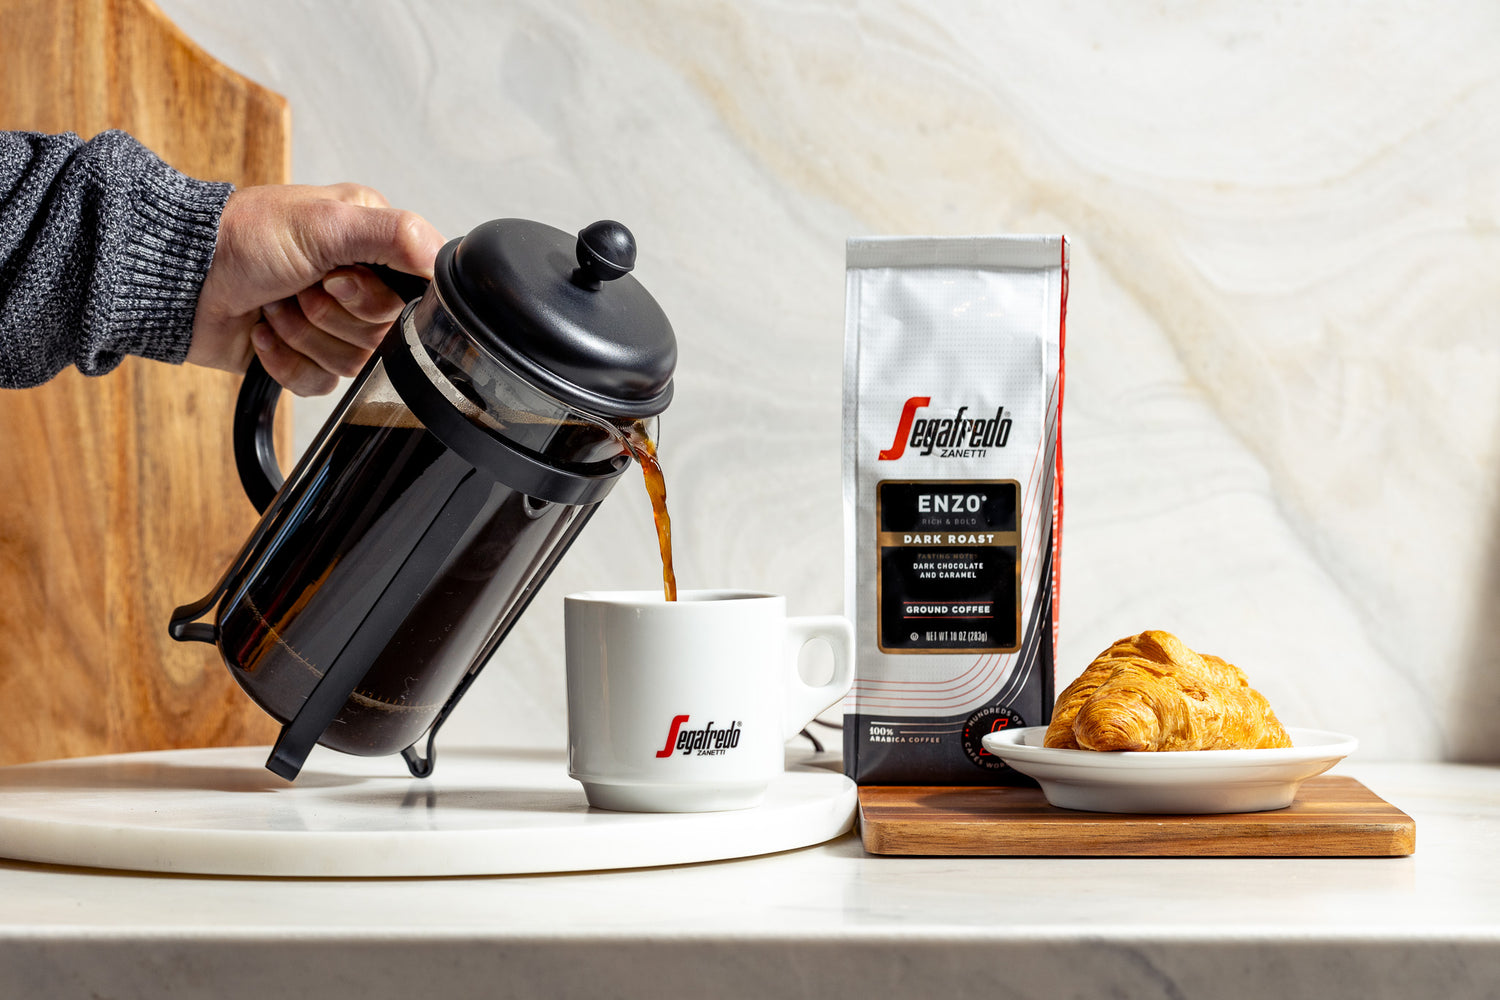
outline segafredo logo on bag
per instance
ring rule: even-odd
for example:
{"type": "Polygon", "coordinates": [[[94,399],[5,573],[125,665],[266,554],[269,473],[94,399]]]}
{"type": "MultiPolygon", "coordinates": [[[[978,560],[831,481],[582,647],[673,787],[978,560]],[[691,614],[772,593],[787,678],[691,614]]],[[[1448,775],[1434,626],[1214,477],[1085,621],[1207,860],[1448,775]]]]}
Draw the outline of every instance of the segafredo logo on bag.
{"type": "Polygon", "coordinates": [[[1003,406],[997,407],[992,417],[972,417],[968,405],[960,406],[952,417],[918,417],[918,412],[930,407],[931,397],[909,397],[904,404],[892,444],[877,455],[880,461],[900,460],[908,446],[927,456],[938,450],[940,458],[982,458],[990,447],[1006,447],[1012,423],[1003,406]]]}
{"type": "Polygon", "coordinates": [[[716,728],[712,719],[701,728],[693,729],[684,728],[690,721],[689,715],[676,715],[671,721],[665,745],[654,755],[658,758],[667,758],[680,750],[684,756],[696,754],[700,756],[721,755],[738,745],[741,734],[739,721],[732,721],[728,727],[716,728]]]}

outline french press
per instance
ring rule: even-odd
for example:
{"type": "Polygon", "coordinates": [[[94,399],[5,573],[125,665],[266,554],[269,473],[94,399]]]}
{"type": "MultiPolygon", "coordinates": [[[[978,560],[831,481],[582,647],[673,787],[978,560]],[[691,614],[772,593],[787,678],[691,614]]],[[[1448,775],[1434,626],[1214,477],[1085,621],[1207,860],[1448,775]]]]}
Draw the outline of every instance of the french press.
{"type": "Polygon", "coordinates": [[[652,296],[630,273],[637,253],[631,232],[617,222],[596,222],[574,237],[541,223],[507,218],[486,223],[440,249],[431,283],[383,270],[382,278],[411,300],[284,484],[274,457],[270,428],[280,388],[255,361],[238,396],[233,435],[241,485],[263,516],[222,580],[204,599],[175,610],[168,630],[176,640],[215,643],[236,681],[283,726],[266,766],[288,780],[295,778],[315,743],[366,757],[400,752],[413,776],[424,777],[434,766],[434,735],[600,503],[630,464],[624,429],[659,414],[671,400],[677,346],[670,324],[652,296]],[[216,609],[213,624],[196,621],[216,609]]]}

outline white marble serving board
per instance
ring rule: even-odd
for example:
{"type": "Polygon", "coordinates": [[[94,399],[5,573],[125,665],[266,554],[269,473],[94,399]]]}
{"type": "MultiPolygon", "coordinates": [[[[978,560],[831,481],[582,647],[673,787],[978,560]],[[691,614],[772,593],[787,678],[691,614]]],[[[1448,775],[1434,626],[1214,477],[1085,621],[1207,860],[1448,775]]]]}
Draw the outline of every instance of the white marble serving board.
{"type": "Polygon", "coordinates": [[[432,778],[412,779],[399,758],[355,758],[317,748],[296,783],[287,783],[264,769],[267,747],[160,751],[46,762],[0,768],[0,858],[88,867],[221,875],[299,877],[394,877],[566,872],[667,865],[747,857],[817,844],[850,830],[856,805],[855,786],[842,774],[814,767],[792,767],[772,784],[762,805],[754,809],[696,814],[629,814],[590,809],[580,786],[568,777],[562,751],[502,749],[440,750],[432,778]]]}

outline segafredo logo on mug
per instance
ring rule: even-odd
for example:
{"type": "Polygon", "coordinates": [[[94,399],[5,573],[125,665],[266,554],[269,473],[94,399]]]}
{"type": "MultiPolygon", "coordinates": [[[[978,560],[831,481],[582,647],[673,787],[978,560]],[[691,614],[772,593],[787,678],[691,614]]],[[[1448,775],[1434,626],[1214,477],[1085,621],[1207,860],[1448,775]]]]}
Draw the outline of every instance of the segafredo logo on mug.
{"type": "Polygon", "coordinates": [[[657,758],[671,757],[674,752],[681,751],[684,756],[690,755],[709,756],[722,755],[738,746],[741,738],[740,721],[732,721],[728,727],[716,728],[712,719],[701,728],[695,729],[682,728],[691,721],[689,715],[675,715],[671,721],[665,745],[655,753],[657,758]]]}
{"type": "Polygon", "coordinates": [[[582,783],[590,807],[625,811],[684,812],[755,808],[785,768],[785,742],[812,718],[844,697],[853,680],[853,632],[848,620],[835,616],[789,617],[781,595],[732,590],[685,590],[671,603],[657,590],[569,594],[564,609],[570,776],[582,783]],[[825,641],[833,651],[834,673],[824,682],[801,677],[799,651],[811,640],[825,641]]]}

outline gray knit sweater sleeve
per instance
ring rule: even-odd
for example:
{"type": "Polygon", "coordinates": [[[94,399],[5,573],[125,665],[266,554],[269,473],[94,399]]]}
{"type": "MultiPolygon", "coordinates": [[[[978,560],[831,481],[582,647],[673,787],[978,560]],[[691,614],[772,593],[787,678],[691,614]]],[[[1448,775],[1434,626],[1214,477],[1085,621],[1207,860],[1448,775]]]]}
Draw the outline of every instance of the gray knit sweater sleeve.
{"type": "Polygon", "coordinates": [[[128,353],[179,364],[186,357],[198,294],[214,253],[219,216],[233,187],[227,184],[198,181],[176,172],[124,132],[110,131],[85,142],[76,136],[0,131],[0,388],[28,387],[45,382],[71,363],[90,376],[107,373],[128,353]]]}

